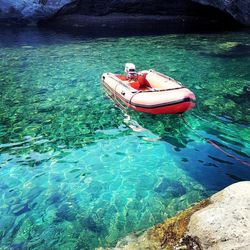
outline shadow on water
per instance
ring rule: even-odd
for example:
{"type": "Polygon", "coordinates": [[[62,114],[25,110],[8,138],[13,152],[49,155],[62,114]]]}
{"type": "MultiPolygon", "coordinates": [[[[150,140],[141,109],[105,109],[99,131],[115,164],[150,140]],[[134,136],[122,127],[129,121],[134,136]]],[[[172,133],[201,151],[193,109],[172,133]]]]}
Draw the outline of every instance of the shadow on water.
{"type": "Polygon", "coordinates": [[[87,40],[92,39],[91,36],[87,36],[79,34],[62,33],[51,30],[44,29],[40,29],[36,27],[2,27],[1,26],[0,39],[0,47],[11,47],[32,46],[37,47],[45,45],[62,44],[67,44],[68,42],[72,42],[82,40],[87,40]],[[8,39],[4,38],[8,37],[8,39]]]}
{"type": "MultiPolygon", "coordinates": [[[[182,137],[192,137],[194,141],[187,144],[185,149],[182,152],[185,158],[184,163],[182,160],[182,168],[186,170],[194,179],[199,180],[200,183],[209,190],[213,190],[217,191],[231,184],[240,180],[248,180],[250,177],[249,166],[243,164],[239,161],[233,158],[229,157],[219,149],[191,133],[189,129],[185,127],[182,131],[182,137]]],[[[230,154],[231,154],[246,162],[250,162],[249,152],[247,145],[247,141],[243,142],[238,138],[237,134],[233,133],[230,138],[230,126],[226,124],[221,127],[216,125],[216,120],[210,118],[205,125],[201,121],[198,127],[193,125],[194,129],[205,138],[211,140],[223,150],[230,154]]],[[[195,124],[190,120],[189,120],[189,124],[195,124]]],[[[193,117],[193,118],[197,123],[197,118],[193,117]]],[[[192,118],[190,115],[189,119],[192,118]]],[[[246,134],[247,130],[245,130],[246,134]]]]}
{"type": "MultiPolygon", "coordinates": [[[[199,137],[185,125],[178,115],[166,115],[156,116],[141,114],[134,114],[134,119],[140,121],[140,125],[154,133],[160,136],[160,140],[165,142],[169,146],[169,150],[172,151],[172,154],[176,155],[180,163],[179,166],[191,177],[203,185],[206,190],[219,191],[227,186],[240,180],[248,180],[250,177],[249,167],[226,155],[221,151],[199,137]]],[[[248,149],[246,145],[247,141],[243,141],[239,139],[236,133],[232,130],[232,134],[230,136],[230,124],[226,123],[218,122],[218,118],[212,116],[208,117],[204,121],[199,119],[199,116],[196,115],[197,111],[193,111],[187,115],[189,125],[204,138],[211,140],[228,153],[232,154],[246,162],[250,162],[250,158],[248,149]]],[[[248,129],[247,128],[243,130],[247,134],[248,129]]],[[[160,193],[160,186],[156,191],[160,193]]],[[[169,186],[176,186],[172,184],[169,186]]]]}
{"type": "MultiPolygon", "coordinates": [[[[0,35],[0,47],[31,46],[37,47],[45,45],[60,44],[66,44],[69,42],[82,40],[86,41],[98,38],[103,38],[140,36],[156,36],[170,34],[204,34],[226,32],[250,32],[250,30],[235,23],[230,26],[224,26],[224,24],[216,25],[189,25],[181,24],[171,26],[171,24],[165,25],[158,25],[149,30],[145,28],[145,25],[137,29],[131,29],[125,30],[115,29],[117,30],[96,28],[84,29],[85,30],[70,28],[50,28],[50,26],[44,27],[30,27],[0,26],[1,30],[0,35]],[[4,38],[8,36],[8,40],[4,38]]],[[[244,51],[246,48],[240,44],[238,50],[244,51]]],[[[212,56],[214,55],[210,54],[208,55],[212,56]]]]}

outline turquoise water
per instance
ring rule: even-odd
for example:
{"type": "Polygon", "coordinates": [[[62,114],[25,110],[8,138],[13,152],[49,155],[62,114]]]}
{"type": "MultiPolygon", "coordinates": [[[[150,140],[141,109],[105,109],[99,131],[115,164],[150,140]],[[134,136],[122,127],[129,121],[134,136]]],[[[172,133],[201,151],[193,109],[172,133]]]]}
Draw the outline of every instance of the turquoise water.
{"type": "Polygon", "coordinates": [[[124,62],[134,62],[140,70],[153,68],[177,79],[194,91],[197,97],[197,107],[185,115],[187,122],[203,136],[214,141],[224,149],[245,161],[250,161],[249,99],[250,85],[250,33],[246,31],[217,34],[198,34],[130,37],[92,38],[59,34],[31,29],[18,32],[0,31],[0,91],[1,95],[0,116],[0,231],[1,249],[92,249],[102,246],[113,246],[118,239],[132,232],[147,228],[175,214],[179,211],[225,187],[240,180],[250,180],[250,168],[227,156],[198,137],[175,115],[165,115],[155,116],[128,111],[127,115],[115,108],[112,102],[104,96],[99,77],[105,71],[122,72],[124,62]]]}

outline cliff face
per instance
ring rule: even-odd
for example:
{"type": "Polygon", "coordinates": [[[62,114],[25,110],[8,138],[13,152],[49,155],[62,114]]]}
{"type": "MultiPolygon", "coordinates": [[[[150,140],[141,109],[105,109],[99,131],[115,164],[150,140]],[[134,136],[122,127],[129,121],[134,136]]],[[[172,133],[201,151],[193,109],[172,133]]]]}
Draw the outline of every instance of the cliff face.
{"type": "Polygon", "coordinates": [[[219,9],[222,11],[230,13],[235,19],[246,25],[250,25],[250,2],[245,0],[236,0],[232,1],[224,0],[170,0],[166,1],[156,0],[111,0],[107,1],[99,0],[32,0],[34,1],[26,0],[0,0],[0,20],[12,19],[35,20],[45,19],[59,13],[59,15],[71,14],[88,15],[105,15],[113,13],[137,14],[150,15],[186,16],[217,16],[221,13],[223,18],[223,12],[217,12],[212,8],[207,6],[209,5],[219,9]],[[205,7],[199,4],[206,5],[205,7]]]}
{"type": "Polygon", "coordinates": [[[205,14],[205,10],[203,14],[196,11],[201,11],[199,4],[194,3],[190,0],[171,0],[167,1],[155,0],[109,0],[111,1],[96,0],[37,0],[30,2],[30,0],[0,0],[0,17],[15,18],[24,18],[39,19],[51,16],[59,11],[61,13],[68,14],[75,13],[73,14],[94,15],[104,15],[116,12],[129,14],[133,13],[151,15],[184,15],[189,14],[194,15],[205,14]]]}
{"type": "Polygon", "coordinates": [[[222,11],[228,13],[238,21],[246,25],[250,25],[250,1],[242,0],[185,0],[170,0],[166,1],[156,0],[112,0],[108,1],[98,0],[77,0],[72,2],[77,7],[74,13],[88,15],[88,14],[105,15],[113,12],[130,13],[135,13],[153,15],[181,15],[208,16],[211,9],[202,8],[201,6],[195,3],[196,2],[206,6],[212,6],[222,11]]]}
{"type": "Polygon", "coordinates": [[[104,15],[109,14],[114,12],[130,14],[135,13],[139,14],[152,15],[172,15],[199,14],[195,12],[199,9],[196,7],[201,5],[194,3],[190,0],[170,0],[166,1],[158,0],[113,0],[109,1],[97,0],[93,1],[89,0],[79,0],[75,1],[77,8],[75,9],[75,13],[80,14],[89,15],[87,14],[104,15]]]}
{"type": "Polygon", "coordinates": [[[158,0],[112,0],[108,1],[98,0],[78,0],[65,5],[49,20],[40,21],[38,25],[50,28],[57,29],[62,31],[79,32],[86,34],[93,35],[132,34],[152,34],[164,32],[186,32],[230,29],[239,25],[232,17],[213,7],[201,5],[190,0],[170,0],[166,1],[158,0]]]}
{"type": "Polygon", "coordinates": [[[202,0],[192,0],[200,3],[202,3],[201,4],[213,6],[223,11],[227,12],[231,15],[237,20],[243,24],[250,26],[250,1],[248,0],[202,0]]]}
{"type": "Polygon", "coordinates": [[[0,0],[0,19],[12,19],[37,20],[43,18],[49,17],[56,13],[56,12],[66,4],[67,4],[72,1],[70,0],[35,0],[31,2],[30,0],[0,0]]]}

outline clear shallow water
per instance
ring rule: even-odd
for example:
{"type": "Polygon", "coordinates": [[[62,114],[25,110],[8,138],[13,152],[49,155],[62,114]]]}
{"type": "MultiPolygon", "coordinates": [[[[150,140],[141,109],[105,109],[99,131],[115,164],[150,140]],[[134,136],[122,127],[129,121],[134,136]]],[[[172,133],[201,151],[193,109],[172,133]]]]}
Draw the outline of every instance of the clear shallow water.
{"type": "Polygon", "coordinates": [[[0,237],[2,249],[93,249],[99,246],[112,246],[120,238],[131,232],[147,228],[159,222],[194,203],[235,182],[242,180],[250,180],[250,168],[225,155],[200,139],[185,126],[178,116],[153,116],[129,111],[130,120],[104,96],[99,80],[102,73],[107,71],[121,72],[125,62],[133,62],[141,69],[153,68],[171,76],[184,83],[196,93],[198,104],[196,108],[184,116],[189,124],[202,135],[217,142],[224,149],[249,163],[250,147],[249,125],[250,117],[249,107],[250,67],[250,34],[246,32],[202,35],[197,34],[118,38],[88,38],[58,34],[33,30],[25,30],[21,32],[1,31],[0,36],[0,94],[0,179],[0,237]],[[131,124],[145,129],[138,132],[131,129],[131,124]]]}

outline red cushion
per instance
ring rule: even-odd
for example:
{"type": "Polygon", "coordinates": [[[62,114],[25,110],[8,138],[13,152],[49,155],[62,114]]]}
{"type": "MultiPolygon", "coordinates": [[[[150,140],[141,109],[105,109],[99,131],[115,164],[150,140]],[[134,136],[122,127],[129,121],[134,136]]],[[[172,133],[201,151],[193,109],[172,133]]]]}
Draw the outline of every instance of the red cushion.
{"type": "Polygon", "coordinates": [[[140,84],[139,81],[132,81],[131,83],[130,81],[130,86],[136,89],[139,89],[140,88],[140,84]]]}
{"type": "Polygon", "coordinates": [[[147,73],[142,73],[144,74],[140,74],[138,77],[138,81],[142,87],[143,85],[146,86],[150,86],[149,82],[146,80],[146,77],[147,73]]]}

